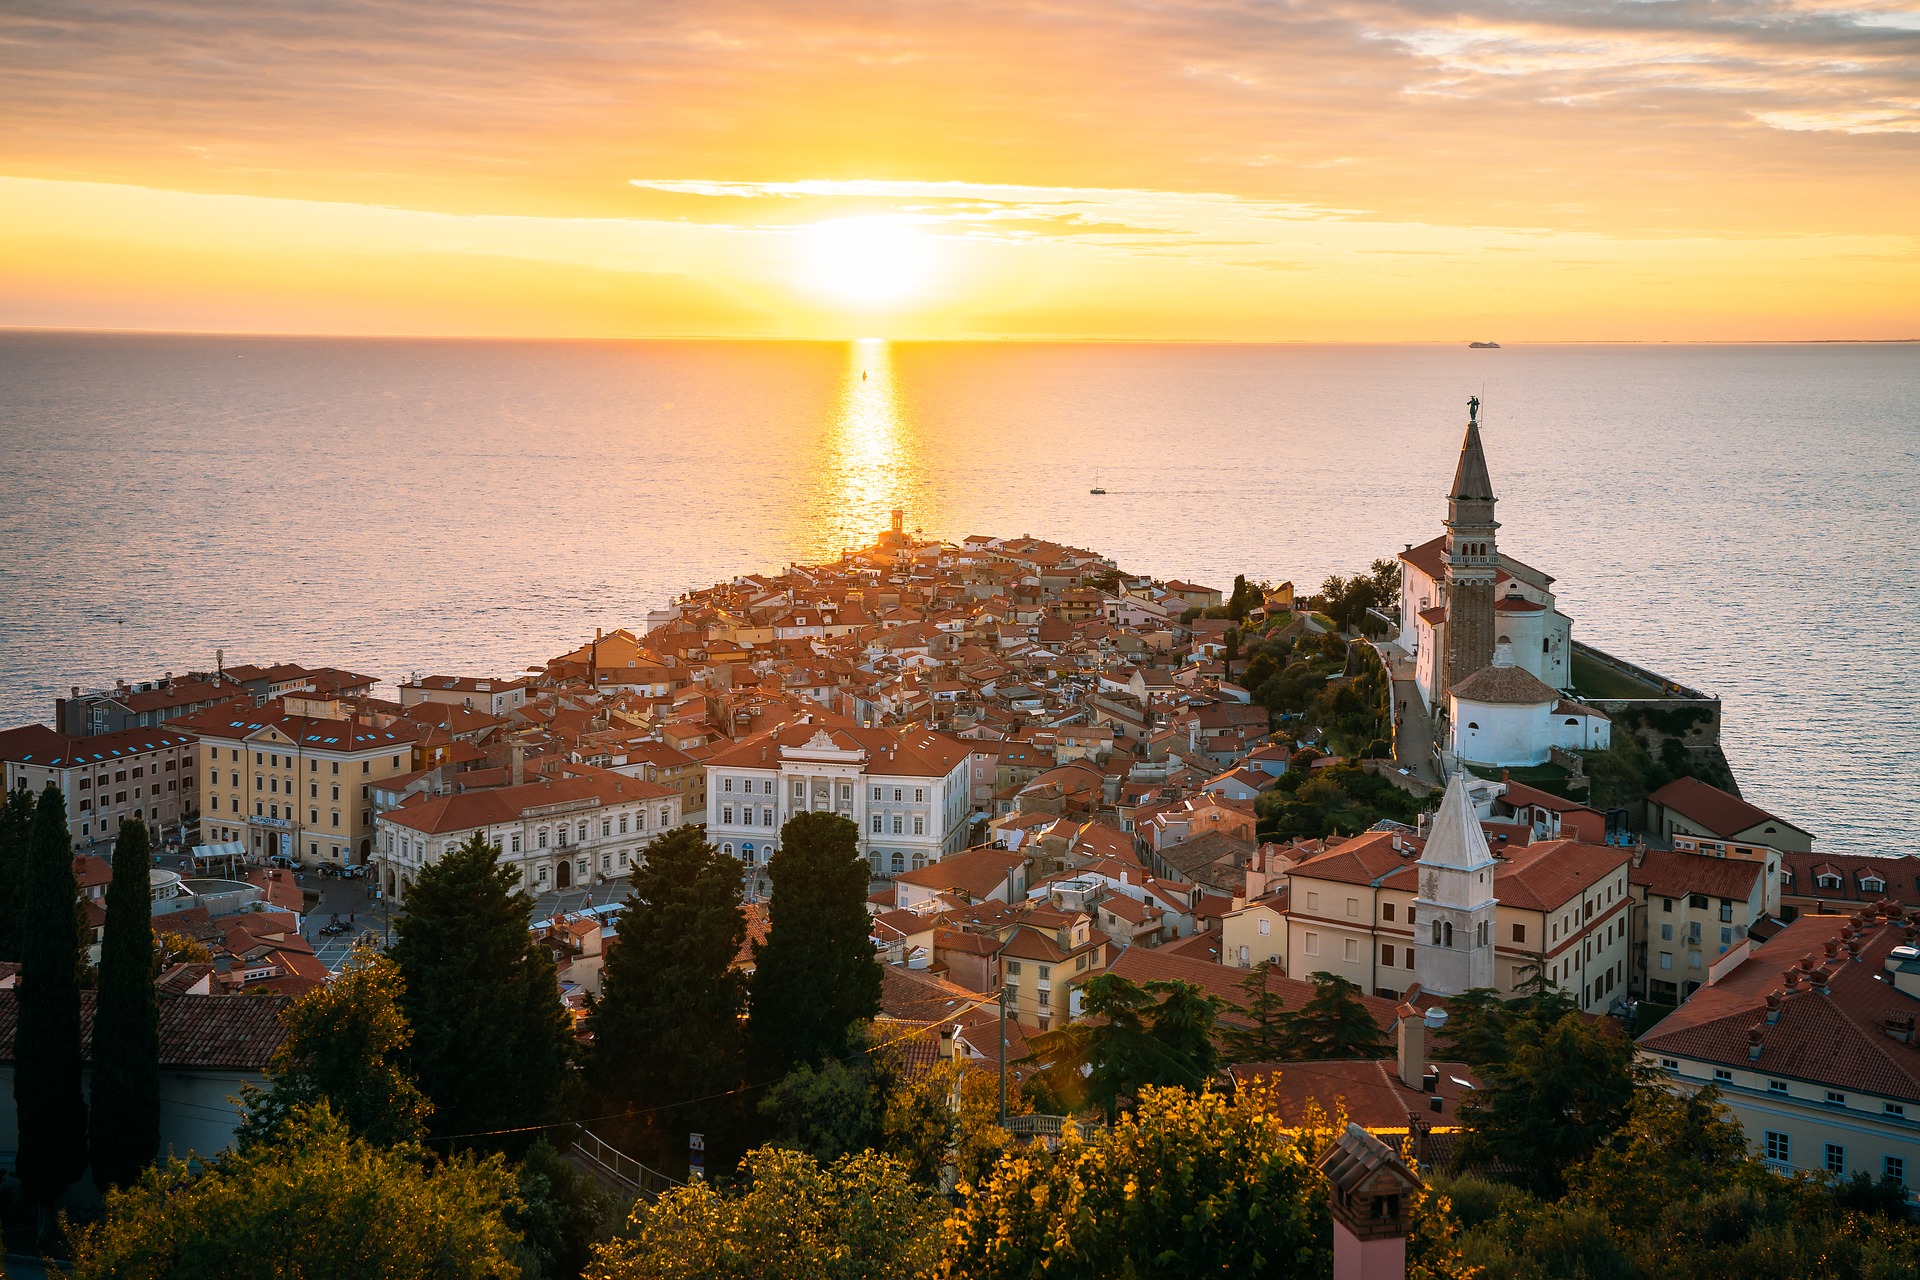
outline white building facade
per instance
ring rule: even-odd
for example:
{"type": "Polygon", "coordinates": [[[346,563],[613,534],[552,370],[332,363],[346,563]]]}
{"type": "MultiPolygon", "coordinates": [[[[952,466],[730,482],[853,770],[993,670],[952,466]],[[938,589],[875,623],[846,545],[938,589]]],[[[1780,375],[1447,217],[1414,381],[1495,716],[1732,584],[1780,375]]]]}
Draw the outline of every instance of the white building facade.
{"type": "Polygon", "coordinates": [[[778,848],[780,826],[797,813],[817,811],[838,813],[860,829],[860,850],[877,877],[920,869],[968,846],[972,750],[952,735],[926,732],[907,733],[827,724],[806,716],[746,740],[707,761],[707,824],[709,841],[747,866],[763,865],[778,848]]]}
{"type": "Polygon", "coordinates": [[[422,871],[479,832],[498,848],[500,861],[521,869],[521,887],[533,893],[591,888],[626,876],[643,859],[647,845],[682,822],[681,792],[639,780],[597,771],[592,775],[442,796],[420,796],[378,816],[375,861],[381,886],[399,905],[422,871]]]}

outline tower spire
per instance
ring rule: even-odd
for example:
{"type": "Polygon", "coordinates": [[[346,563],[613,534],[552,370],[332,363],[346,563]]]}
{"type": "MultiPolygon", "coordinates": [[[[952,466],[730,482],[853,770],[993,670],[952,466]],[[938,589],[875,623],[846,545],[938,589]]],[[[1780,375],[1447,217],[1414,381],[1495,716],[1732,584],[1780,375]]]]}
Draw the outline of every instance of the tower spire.
{"type": "Polygon", "coordinates": [[[1454,500],[1478,500],[1492,502],[1494,496],[1477,420],[1477,414],[1480,402],[1477,396],[1469,399],[1470,419],[1465,433],[1450,495],[1454,500]]]}

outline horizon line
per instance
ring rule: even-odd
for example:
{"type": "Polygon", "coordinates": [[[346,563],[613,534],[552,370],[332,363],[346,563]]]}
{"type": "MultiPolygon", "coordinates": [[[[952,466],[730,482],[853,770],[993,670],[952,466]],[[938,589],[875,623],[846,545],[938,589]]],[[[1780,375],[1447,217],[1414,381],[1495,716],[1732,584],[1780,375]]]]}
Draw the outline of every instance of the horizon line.
{"type": "MultiPolygon", "coordinates": [[[[981,335],[965,337],[893,337],[866,335],[835,337],[706,334],[566,336],[542,335],[167,328],[0,324],[0,335],[120,336],[500,343],[620,343],[671,342],[806,343],[838,345],[866,342],[933,345],[992,344],[1239,346],[1458,346],[1487,339],[1275,339],[1162,337],[981,335]]],[[[1527,339],[1499,342],[1498,347],[1611,346],[1903,345],[1920,343],[1920,336],[1891,338],[1645,338],[1527,339]]]]}

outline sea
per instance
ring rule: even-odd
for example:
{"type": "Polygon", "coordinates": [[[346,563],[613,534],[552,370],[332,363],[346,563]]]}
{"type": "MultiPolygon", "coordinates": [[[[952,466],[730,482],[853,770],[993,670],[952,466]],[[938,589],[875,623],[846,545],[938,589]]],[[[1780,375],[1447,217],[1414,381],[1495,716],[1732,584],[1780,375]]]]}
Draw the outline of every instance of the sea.
{"type": "Polygon", "coordinates": [[[1478,397],[1505,552],[1550,574],[1576,638],[1724,699],[1724,747],[1745,795],[1844,852],[1916,853],[1920,799],[1920,344],[1368,346],[798,342],[512,342],[9,332],[0,335],[0,725],[48,719],[61,692],[245,661],[338,665],[395,682],[417,673],[511,675],[613,627],[643,627],[648,613],[689,588],[865,546],[898,506],[925,536],[1031,535],[1100,550],[1130,570],[1226,587],[1237,573],[1308,589],[1438,534],[1471,395],[1478,397]]]}

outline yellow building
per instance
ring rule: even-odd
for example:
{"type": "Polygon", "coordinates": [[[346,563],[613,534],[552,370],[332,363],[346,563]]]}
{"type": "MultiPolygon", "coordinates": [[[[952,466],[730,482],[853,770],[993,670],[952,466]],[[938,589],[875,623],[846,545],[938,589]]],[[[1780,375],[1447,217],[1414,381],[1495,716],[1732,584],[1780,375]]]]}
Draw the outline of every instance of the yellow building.
{"type": "Polygon", "coordinates": [[[364,722],[288,715],[277,702],[239,714],[218,708],[179,723],[199,736],[195,771],[202,784],[200,828],[203,843],[241,842],[255,861],[278,855],[310,867],[365,865],[373,851],[374,821],[373,784],[410,771],[417,728],[401,720],[383,729],[364,722]]]}

